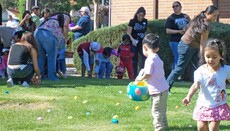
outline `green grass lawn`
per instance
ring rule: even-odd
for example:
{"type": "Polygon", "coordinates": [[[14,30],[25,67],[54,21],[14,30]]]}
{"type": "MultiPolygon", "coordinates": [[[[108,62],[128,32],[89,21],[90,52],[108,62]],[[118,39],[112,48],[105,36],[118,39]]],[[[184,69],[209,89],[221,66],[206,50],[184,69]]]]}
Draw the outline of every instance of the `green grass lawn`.
{"type": "MultiPolygon", "coordinates": [[[[17,131],[24,130],[28,131],[32,130],[41,131],[153,131],[151,112],[151,101],[139,102],[131,101],[126,94],[127,86],[130,81],[128,80],[122,80],[112,79],[108,80],[100,79],[92,79],[76,77],[71,77],[56,83],[54,82],[44,81],[40,87],[32,86],[29,88],[24,88],[20,86],[15,86],[12,88],[7,88],[4,81],[0,81],[0,131],[17,131]],[[118,115],[119,124],[113,124],[111,121],[114,115],[118,115]],[[135,110],[135,106],[140,106],[140,110],[135,110]],[[37,120],[38,116],[42,118],[42,120],[37,120]],[[6,95],[5,90],[10,93],[6,95]]],[[[185,83],[182,82],[173,84],[175,86],[172,90],[173,94],[168,99],[168,108],[167,112],[169,127],[170,131],[196,131],[196,121],[192,120],[192,114],[196,99],[196,95],[193,99],[191,105],[186,107],[182,105],[181,101],[186,95],[191,84],[192,83],[185,83]]],[[[230,131],[230,122],[224,121],[226,122],[221,122],[220,131],[230,131]]]]}

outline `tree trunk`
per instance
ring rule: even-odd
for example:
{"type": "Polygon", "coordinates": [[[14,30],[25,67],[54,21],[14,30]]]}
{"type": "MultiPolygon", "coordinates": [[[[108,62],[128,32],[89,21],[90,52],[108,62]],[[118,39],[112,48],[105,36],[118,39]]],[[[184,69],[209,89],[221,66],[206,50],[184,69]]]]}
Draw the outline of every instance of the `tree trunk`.
{"type": "Polygon", "coordinates": [[[32,4],[32,0],[26,0],[26,10],[31,10],[31,9],[33,5],[32,4]]]}
{"type": "Polygon", "coordinates": [[[0,25],[2,25],[2,6],[0,2],[0,25]]]}
{"type": "Polygon", "coordinates": [[[94,6],[94,29],[95,31],[98,27],[98,6],[99,0],[93,0],[94,6]]]}

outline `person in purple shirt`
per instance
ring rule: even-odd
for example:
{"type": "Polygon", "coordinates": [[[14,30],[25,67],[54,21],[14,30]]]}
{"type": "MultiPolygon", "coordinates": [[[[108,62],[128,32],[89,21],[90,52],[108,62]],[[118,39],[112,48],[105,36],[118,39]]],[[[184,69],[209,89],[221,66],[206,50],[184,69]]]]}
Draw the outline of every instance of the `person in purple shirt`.
{"type": "Polygon", "coordinates": [[[38,60],[39,68],[41,72],[43,79],[44,77],[45,71],[44,67],[46,59],[47,56],[48,70],[48,79],[54,81],[58,81],[58,79],[56,75],[56,63],[57,53],[57,49],[60,49],[61,44],[63,40],[66,41],[67,41],[67,36],[69,29],[69,27],[68,27],[71,20],[69,14],[63,13],[55,13],[50,16],[49,19],[42,23],[36,30],[34,34],[38,45],[39,51],[39,55],[38,60]]]}

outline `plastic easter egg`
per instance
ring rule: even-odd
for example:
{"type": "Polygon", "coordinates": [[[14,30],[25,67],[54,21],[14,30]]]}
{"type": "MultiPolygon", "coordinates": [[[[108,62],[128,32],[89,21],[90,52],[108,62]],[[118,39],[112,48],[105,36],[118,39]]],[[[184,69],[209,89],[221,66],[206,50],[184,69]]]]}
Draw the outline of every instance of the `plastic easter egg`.
{"type": "Polygon", "coordinates": [[[127,90],[127,94],[129,98],[130,99],[136,101],[145,101],[149,99],[150,97],[148,90],[147,83],[144,81],[140,81],[136,82],[130,82],[128,85],[127,90]]]}
{"type": "Polygon", "coordinates": [[[5,94],[9,94],[9,91],[7,90],[4,91],[5,94]]]}
{"type": "Polygon", "coordinates": [[[136,106],[135,109],[136,110],[140,110],[140,106],[136,106]]]}
{"type": "Polygon", "coordinates": [[[111,118],[116,119],[118,118],[118,115],[115,115],[111,118]]]}
{"type": "Polygon", "coordinates": [[[118,119],[113,118],[112,121],[113,124],[118,124],[119,120],[118,122],[118,119]]]}

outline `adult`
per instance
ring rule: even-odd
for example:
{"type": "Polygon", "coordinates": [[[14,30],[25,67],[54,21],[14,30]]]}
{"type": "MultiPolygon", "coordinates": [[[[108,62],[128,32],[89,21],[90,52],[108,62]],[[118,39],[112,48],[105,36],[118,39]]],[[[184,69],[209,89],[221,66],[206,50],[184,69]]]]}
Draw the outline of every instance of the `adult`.
{"type": "Polygon", "coordinates": [[[94,54],[101,49],[101,47],[100,43],[96,42],[86,42],[82,43],[78,46],[77,51],[80,58],[82,62],[81,71],[81,76],[84,77],[85,77],[85,71],[87,68],[88,73],[88,77],[92,77],[92,73],[94,61],[94,54]]]}
{"type": "Polygon", "coordinates": [[[190,20],[189,16],[181,12],[182,7],[180,2],[178,1],[174,1],[176,2],[173,2],[172,6],[174,13],[173,13],[167,18],[165,28],[166,26],[166,33],[170,35],[170,38],[169,45],[171,49],[173,54],[174,60],[173,59],[172,69],[174,69],[178,60],[178,44],[180,41],[182,36],[185,32],[185,28],[187,24],[188,24],[190,20]]]}
{"type": "Polygon", "coordinates": [[[182,37],[181,40],[178,45],[178,50],[179,56],[178,61],[175,67],[175,68],[170,74],[167,79],[167,82],[170,84],[170,90],[175,80],[182,74],[183,74],[190,61],[194,61],[192,62],[198,64],[198,53],[203,54],[203,48],[205,44],[206,40],[207,41],[210,30],[210,23],[215,21],[219,13],[219,12],[216,6],[211,5],[209,6],[192,20],[189,24],[185,33],[182,37]]]}
{"type": "Polygon", "coordinates": [[[2,6],[0,2],[0,25],[2,25],[2,6]]]}
{"type": "Polygon", "coordinates": [[[45,8],[42,12],[41,15],[42,13],[42,18],[40,18],[40,23],[43,23],[46,19],[47,21],[50,15],[51,11],[49,8],[45,8]]]}
{"type": "Polygon", "coordinates": [[[142,41],[145,35],[146,29],[147,31],[147,27],[148,23],[146,18],[145,20],[146,10],[143,8],[145,7],[139,7],[134,16],[134,18],[129,21],[127,33],[130,37],[131,38],[133,47],[135,51],[134,52],[133,62],[134,76],[135,78],[138,74],[138,64],[139,66],[138,60],[139,55],[141,58],[141,62],[139,68],[140,69],[142,69],[144,66],[145,56],[143,55],[142,46],[142,41]]]}
{"type": "Polygon", "coordinates": [[[32,21],[31,15],[30,11],[26,10],[23,14],[22,18],[23,18],[19,25],[21,27],[23,27],[21,28],[25,31],[28,31],[33,33],[35,31],[36,27],[35,23],[32,21]]]}
{"type": "Polygon", "coordinates": [[[73,27],[68,28],[73,32],[74,32],[74,40],[75,40],[87,34],[91,31],[91,26],[90,11],[89,9],[86,5],[85,7],[81,7],[81,9],[79,11],[81,17],[80,18],[77,22],[75,26],[73,27]]]}
{"type": "Polygon", "coordinates": [[[41,76],[40,73],[38,66],[37,58],[38,54],[38,50],[37,45],[34,38],[32,33],[30,32],[25,32],[22,37],[20,42],[18,42],[11,46],[9,53],[7,71],[9,79],[7,81],[7,86],[12,86],[19,81],[23,82],[22,83],[22,86],[28,87],[30,82],[33,77],[37,77],[40,81],[41,76]]]}
{"type": "Polygon", "coordinates": [[[7,20],[6,26],[9,27],[16,29],[19,25],[19,22],[14,19],[13,19],[12,15],[9,15],[8,18],[8,22],[7,20]]]}
{"type": "Polygon", "coordinates": [[[69,15],[65,13],[56,13],[52,15],[51,15],[49,19],[42,23],[36,30],[34,34],[38,45],[39,51],[39,56],[38,58],[39,68],[41,72],[43,78],[45,72],[44,67],[47,56],[48,74],[48,78],[49,80],[58,81],[58,79],[56,75],[56,64],[57,50],[60,44],[63,40],[67,40],[68,28],[69,22],[70,24],[71,19],[69,15]]]}
{"type": "Polygon", "coordinates": [[[2,40],[3,44],[5,48],[9,48],[11,45],[12,35],[15,31],[16,30],[10,27],[0,26],[0,37],[2,40]]]}
{"type": "Polygon", "coordinates": [[[32,21],[35,22],[36,26],[36,28],[39,27],[40,23],[40,16],[39,18],[41,11],[39,6],[33,6],[32,8],[32,12],[31,17],[32,15],[32,21]]]}

